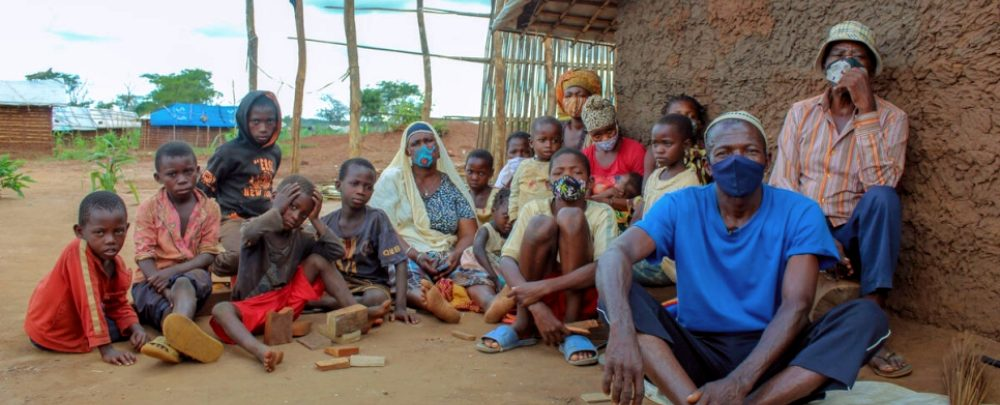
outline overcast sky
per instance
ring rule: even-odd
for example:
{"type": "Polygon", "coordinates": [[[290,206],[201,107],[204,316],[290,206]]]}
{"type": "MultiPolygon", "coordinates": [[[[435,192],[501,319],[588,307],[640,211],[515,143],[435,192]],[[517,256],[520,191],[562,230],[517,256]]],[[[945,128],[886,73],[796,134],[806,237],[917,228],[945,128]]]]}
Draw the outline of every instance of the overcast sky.
{"type": "MultiPolygon", "coordinates": [[[[0,65],[0,80],[23,80],[25,74],[50,69],[80,75],[86,82],[90,100],[109,101],[130,87],[134,94],[147,94],[153,87],[139,75],[146,73],[169,74],[191,67],[212,71],[215,88],[223,94],[215,103],[234,105],[247,90],[245,0],[103,1],[95,2],[63,0],[3,1],[0,49],[5,59],[0,65]]],[[[291,113],[297,62],[296,42],[286,38],[295,36],[293,8],[287,0],[255,0],[255,10],[261,72],[258,77],[258,87],[276,92],[285,115],[291,113]]],[[[482,64],[432,58],[434,94],[433,115],[478,116],[483,72],[482,64]]],[[[346,103],[349,99],[346,47],[311,42],[307,46],[307,70],[304,100],[304,116],[311,117],[325,104],[319,98],[326,93],[346,103]]],[[[430,52],[436,54],[483,57],[488,27],[488,19],[425,14],[430,52]]],[[[367,12],[357,14],[358,44],[421,51],[415,13],[367,12]]],[[[362,89],[383,80],[404,80],[424,87],[421,57],[359,49],[362,89]]],[[[322,7],[343,4],[342,0],[306,0],[305,25],[306,37],[345,42],[342,12],[322,7]]],[[[426,7],[489,13],[489,0],[425,0],[426,7]]],[[[356,0],[356,5],[415,9],[415,0],[356,0]]]]}

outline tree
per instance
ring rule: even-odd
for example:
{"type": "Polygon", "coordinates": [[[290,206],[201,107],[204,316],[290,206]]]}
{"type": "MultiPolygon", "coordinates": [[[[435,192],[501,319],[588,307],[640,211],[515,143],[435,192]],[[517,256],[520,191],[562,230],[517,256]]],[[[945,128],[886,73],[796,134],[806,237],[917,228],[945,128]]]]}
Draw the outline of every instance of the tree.
{"type": "Polygon", "coordinates": [[[345,104],[329,95],[324,95],[320,98],[323,102],[328,103],[328,107],[319,110],[317,114],[320,118],[322,118],[331,124],[343,124],[346,120],[347,116],[349,113],[349,107],[345,104]]]}
{"type": "Polygon", "coordinates": [[[220,92],[216,91],[211,80],[213,73],[200,69],[185,69],[178,73],[162,75],[149,73],[140,75],[156,87],[146,98],[144,102],[138,104],[136,112],[142,115],[155,109],[175,103],[208,103],[217,97],[221,96],[220,92]]]}
{"type": "Polygon", "coordinates": [[[398,81],[381,81],[374,87],[365,88],[362,92],[361,103],[361,121],[367,124],[370,129],[379,129],[384,130],[399,129],[413,121],[419,120],[421,116],[422,99],[420,91],[416,84],[398,81]]]}
{"type": "Polygon", "coordinates": [[[85,107],[90,105],[93,101],[87,100],[87,96],[86,83],[82,81],[79,75],[54,71],[51,67],[48,70],[26,75],[25,78],[30,81],[39,80],[56,80],[63,84],[66,88],[67,94],[70,99],[69,105],[74,106],[80,106],[85,107]]]}

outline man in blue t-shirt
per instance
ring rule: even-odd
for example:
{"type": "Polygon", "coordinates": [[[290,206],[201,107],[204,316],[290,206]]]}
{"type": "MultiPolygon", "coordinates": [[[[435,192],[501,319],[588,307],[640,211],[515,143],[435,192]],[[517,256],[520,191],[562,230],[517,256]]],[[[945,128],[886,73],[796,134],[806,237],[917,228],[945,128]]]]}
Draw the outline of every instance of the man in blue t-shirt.
{"type": "Polygon", "coordinates": [[[749,402],[789,403],[821,395],[826,390],[852,387],[858,371],[889,335],[887,317],[872,300],[854,300],[835,308],[811,325],[808,320],[820,267],[835,263],[839,255],[822,212],[815,202],[801,195],[761,184],[768,161],[766,138],[759,119],[743,111],[723,114],[706,128],[706,145],[714,183],[665,195],[634,227],[625,232],[597,261],[597,286],[603,303],[600,309],[611,326],[603,383],[613,402],[641,404],[644,390],[644,375],[674,403],[725,404],[749,402]],[[673,313],[665,310],[640,285],[631,282],[631,264],[642,259],[660,260],[665,256],[676,261],[678,302],[673,313]]]}

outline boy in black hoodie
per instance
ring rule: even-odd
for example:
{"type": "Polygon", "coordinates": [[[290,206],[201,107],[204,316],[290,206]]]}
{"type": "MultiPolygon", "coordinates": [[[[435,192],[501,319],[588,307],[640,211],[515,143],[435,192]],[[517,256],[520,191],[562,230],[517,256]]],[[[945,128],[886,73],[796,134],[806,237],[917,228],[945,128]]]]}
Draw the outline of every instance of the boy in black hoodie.
{"type": "Polygon", "coordinates": [[[281,150],[275,144],[280,133],[281,125],[280,109],[275,95],[268,91],[252,91],[244,97],[236,113],[238,137],[218,147],[210,158],[199,182],[199,188],[210,197],[215,198],[221,209],[220,241],[226,251],[217,255],[209,270],[218,276],[233,276],[237,273],[240,251],[240,227],[245,220],[259,216],[270,209],[274,179],[281,161],[281,150]]]}

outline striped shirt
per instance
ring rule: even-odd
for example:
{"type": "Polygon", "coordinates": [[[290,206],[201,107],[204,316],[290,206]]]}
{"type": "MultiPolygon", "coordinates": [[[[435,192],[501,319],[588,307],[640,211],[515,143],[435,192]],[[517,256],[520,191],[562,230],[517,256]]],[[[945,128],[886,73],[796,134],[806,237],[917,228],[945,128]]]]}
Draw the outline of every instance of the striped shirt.
{"type": "Polygon", "coordinates": [[[908,119],[906,113],[884,99],[876,97],[877,111],[856,115],[839,132],[827,103],[827,93],[795,103],[788,113],[778,140],[778,152],[769,182],[776,187],[797,191],[817,201],[833,226],[840,226],[848,220],[866,190],[873,186],[896,186],[903,172],[908,131],[908,119]]]}

